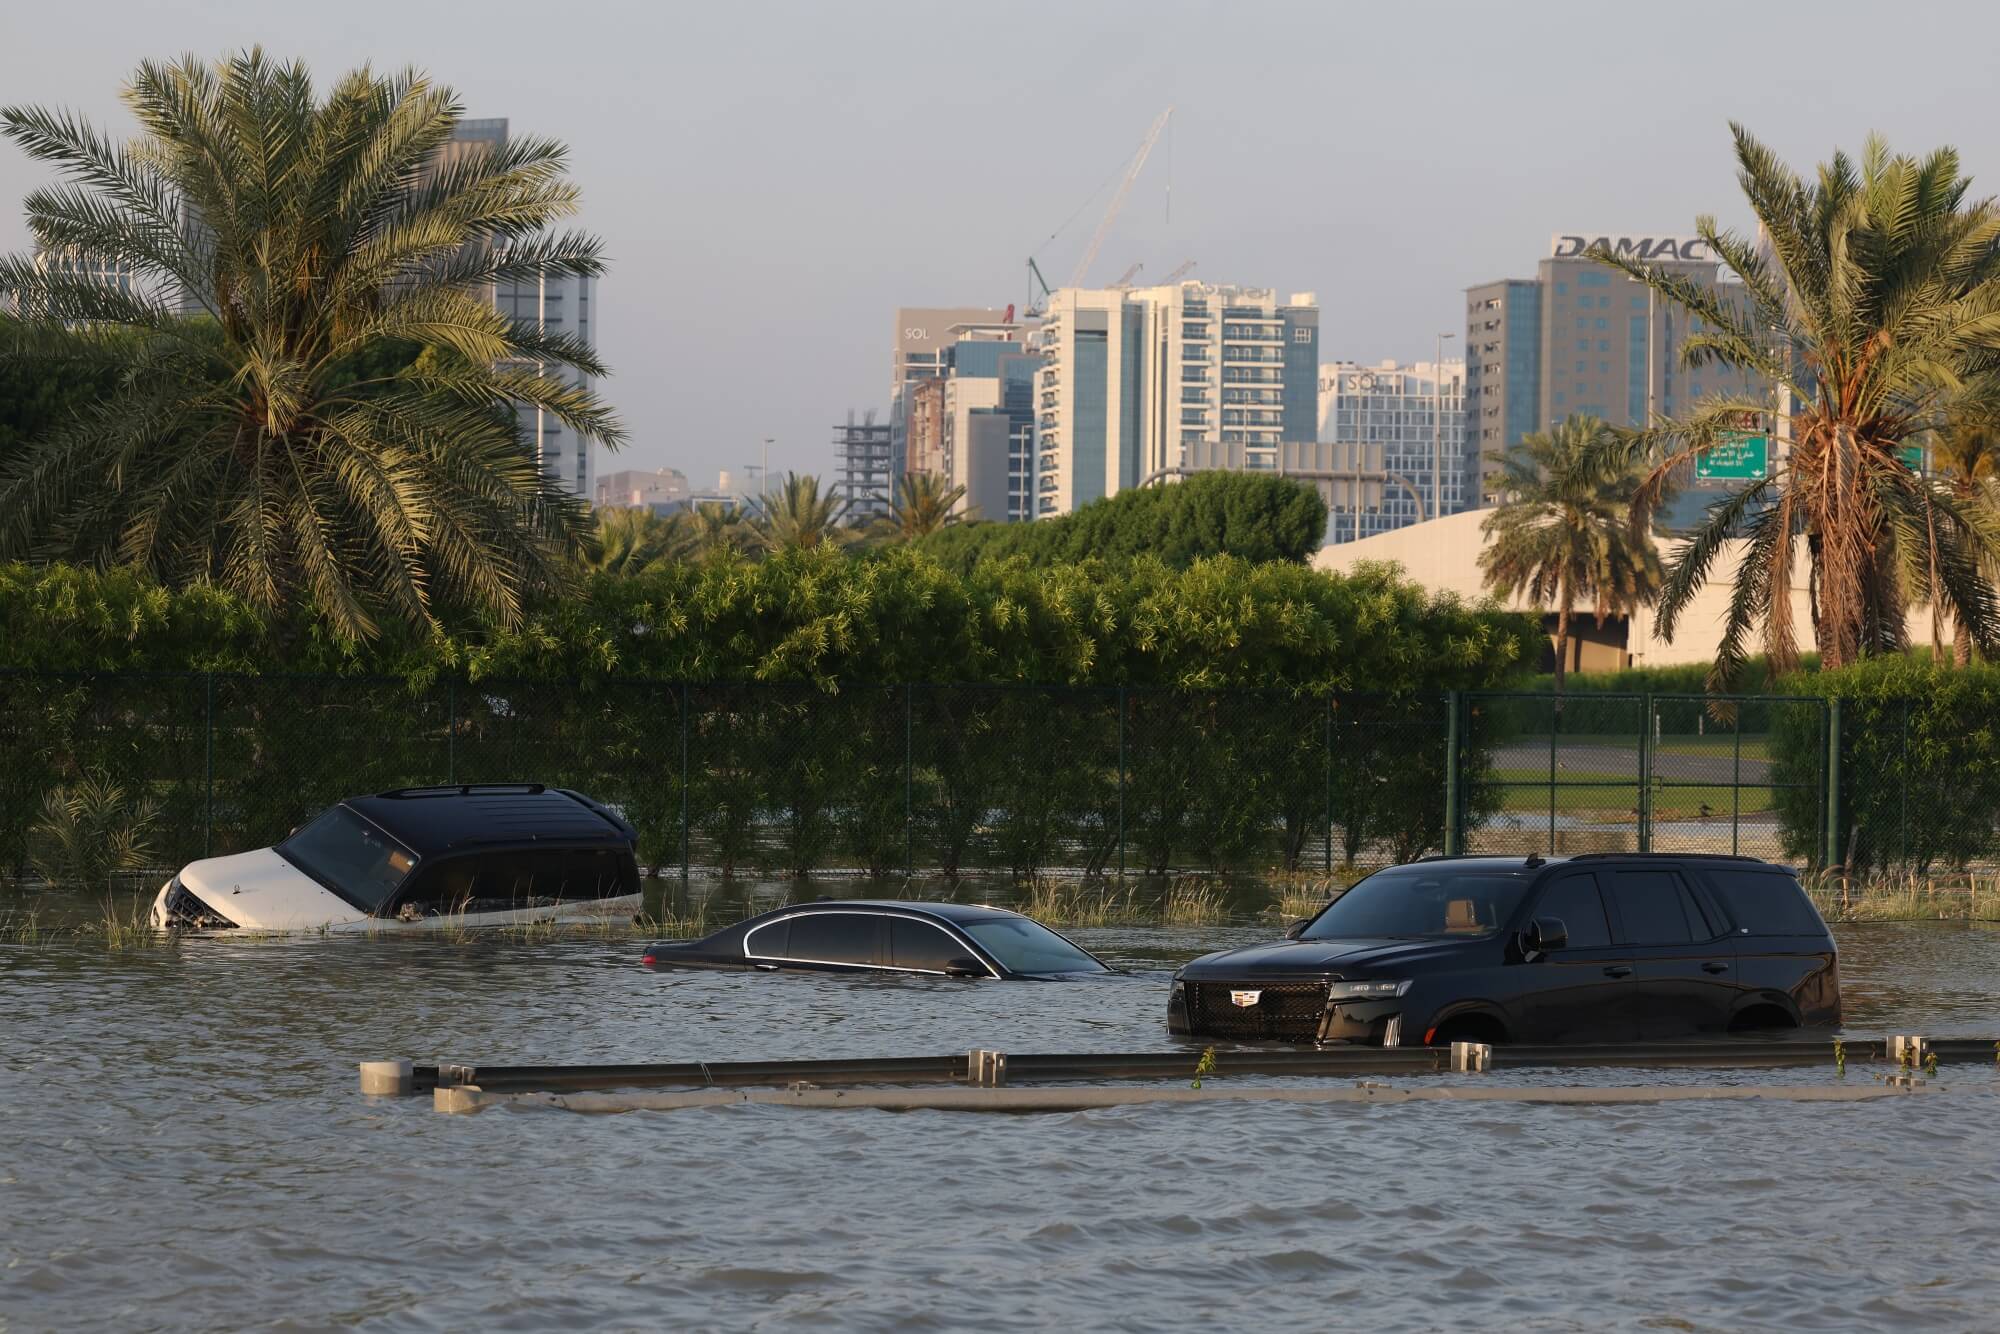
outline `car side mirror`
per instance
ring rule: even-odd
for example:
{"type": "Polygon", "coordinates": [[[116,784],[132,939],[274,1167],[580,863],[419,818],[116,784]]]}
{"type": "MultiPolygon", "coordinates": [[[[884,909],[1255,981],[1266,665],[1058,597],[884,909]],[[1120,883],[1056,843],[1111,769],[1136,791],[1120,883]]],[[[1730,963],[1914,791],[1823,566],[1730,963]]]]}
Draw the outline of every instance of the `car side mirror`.
{"type": "Polygon", "coordinates": [[[1287,926],[1284,932],[1285,938],[1295,940],[1300,938],[1312,919],[1306,918],[1293,921],[1287,926]]]}
{"type": "Polygon", "coordinates": [[[1529,949],[1538,952],[1547,952],[1565,948],[1568,942],[1566,926],[1561,919],[1550,917],[1532,919],[1526,934],[1526,943],[1529,949]]]}
{"type": "Polygon", "coordinates": [[[987,976],[989,970],[977,960],[969,957],[958,957],[948,961],[945,966],[945,972],[948,977],[959,978],[979,978],[987,976]]]}

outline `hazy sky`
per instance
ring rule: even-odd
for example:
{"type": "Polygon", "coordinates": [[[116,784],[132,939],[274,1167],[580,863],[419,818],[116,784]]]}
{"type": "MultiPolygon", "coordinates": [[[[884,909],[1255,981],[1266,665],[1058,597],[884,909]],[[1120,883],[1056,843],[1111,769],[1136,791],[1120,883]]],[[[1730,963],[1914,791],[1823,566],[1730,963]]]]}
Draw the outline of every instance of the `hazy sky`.
{"type": "MultiPolygon", "coordinates": [[[[1096,2],[725,4],[393,0],[305,6],[288,0],[89,0],[68,7],[0,0],[0,102],[65,105],[129,133],[116,91],[137,60],[193,52],[209,58],[255,42],[330,77],[354,64],[416,65],[459,91],[468,112],[568,142],[589,228],[603,236],[614,267],[600,286],[600,346],[616,373],[604,386],[633,437],[616,466],[682,466],[699,486],[755,457],[769,435],[774,469],[830,470],[830,427],[850,407],[886,407],[894,307],[1021,302],[1029,252],[1060,283],[1096,225],[1108,188],[1053,242],[1044,240],[1115,174],[1162,107],[1178,110],[1090,276],[1107,283],[1136,260],[1155,278],[1193,257],[1199,278],[1318,293],[1326,358],[1429,358],[1436,330],[1462,330],[1461,289],[1497,277],[1531,275],[1554,230],[1680,232],[1703,210],[1741,222],[1725,122],[1737,117],[1800,167],[1877,129],[1909,151],[1955,143],[1982,193],[2000,192],[2000,126],[1993,95],[2000,6],[1907,3],[1445,3],[1413,4],[1096,2]]],[[[0,250],[26,247],[18,200],[41,172],[0,143],[0,250]]]]}

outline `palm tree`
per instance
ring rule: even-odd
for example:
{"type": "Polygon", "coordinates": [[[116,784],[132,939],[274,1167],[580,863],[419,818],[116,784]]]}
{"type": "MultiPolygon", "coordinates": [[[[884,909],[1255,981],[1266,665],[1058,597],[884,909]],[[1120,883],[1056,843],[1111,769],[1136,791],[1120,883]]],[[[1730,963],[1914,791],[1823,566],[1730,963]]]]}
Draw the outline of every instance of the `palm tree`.
{"type": "Polygon", "coordinates": [[[591,569],[608,574],[633,575],[648,573],[665,564],[686,558],[695,551],[695,536],[681,515],[663,517],[643,508],[606,508],[596,511],[596,532],[586,561],[591,569]]]}
{"type": "Polygon", "coordinates": [[[1627,614],[1653,599],[1660,586],[1660,562],[1648,532],[1632,523],[1632,500],[1642,475],[1637,468],[1611,461],[1606,423],[1593,417],[1571,416],[1544,434],[1529,434],[1513,448],[1488,454],[1502,468],[1494,484],[1503,501],[1481,525],[1489,541],[1478,559],[1489,587],[1500,593],[1525,596],[1538,606],[1554,605],[1557,614],[1555,690],[1559,697],[1565,680],[1572,613],[1579,600],[1587,601],[1600,626],[1609,614],[1627,614]]]}
{"type": "MultiPolygon", "coordinates": [[[[1931,465],[1939,483],[1969,516],[1984,520],[1988,528],[2000,523],[2000,513],[1996,513],[1994,485],[2000,478],[2000,429],[1996,429],[1995,418],[1978,406],[1962,406],[1947,413],[1943,427],[1936,434],[1930,448],[1931,465]]],[[[1961,667],[1970,664],[1973,644],[1962,624],[1954,628],[1954,662],[1961,667]]],[[[1990,580],[1995,572],[1995,563],[1990,557],[1985,563],[1985,573],[1990,580]]]]}
{"type": "Polygon", "coordinates": [[[731,502],[704,501],[697,504],[690,515],[690,533],[693,555],[705,558],[718,551],[739,552],[753,535],[744,512],[731,502]]]}
{"type": "Polygon", "coordinates": [[[788,472],[780,488],[759,498],[755,508],[756,541],[764,550],[774,551],[815,548],[824,545],[844,545],[857,537],[856,531],[839,524],[848,506],[832,493],[821,495],[818,477],[788,472]]]}
{"type": "MultiPolygon", "coordinates": [[[[1960,497],[1926,483],[1900,456],[1905,447],[1939,422],[1943,409],[1969,376],[1992,366],[2000,337],[2000,212],[1990,201],[1968,202],[1956,152],[1942,148],[1922,160],[1892,155],[1872,136],[1858,165],[1840,152],[1804,181],[1739,125],[1732,125],[1741,186],[1761,226],[1758,240],[1718,230],[1712,217],[1699,218],[1696,231],[1741,283],[1744,300],[1627,256],[1597,255],[1684,308],[1695,322],[1682,347],[1688,365],[1719,364],[1779,387],[1790,399],[1790,440],[1772,472],[1710,508],[1708,521],[1673,552],[1661,597],[1661,629],[1669,635],[1730,537],[1747,539],[1709,686],[1727,690],[1747,657],[1749,635],[1760,622],[1774,672],[1798,661],[1790,597],[1796,551],[1802,542],[1811,568],[1812,619],[1822,662],[1830,667],[1906,646],[1905,609],[1910,597],[1939,604],[1983,651],[2000,647],[2000,607],[1980,565],[1990,543],[1960,497]]],[[[1761,399],[1716,397],[1680,418],[1648,424],[1622,444],[1653,466],[1634,511],[1643,522],[1668,481],[1772,411],[1761,399]]]]}
{"type": "Polygon", "coordinates": [[[172,585],[218,582],[269,614],[303,602],[346,637],[372,636],[386,618],[435,629],[445,608],[470,606],[512,622],[530,591],[564,585],[588,535],[588,511],[542,470],[514,421],[523,409],[540,409],[587,441],[619,441],[616,418],[565,371],[601,376],[606,370],[576,337],[514,322],[481,294],[547,278],[594,275],[604,268],[594,238],[548,229],[576,207],[560,144],[525,138],[452,157],[444,152],[463,111],[451,93],[412,71],[385,78],[360,68],[318,96],[303,64],[276,64],[256,49],[213,66],[143,63],[123,92],[143,135],[123,149],[72,116],[24,106],[0,110],[0,131],[64,179],[27,197],[28,225],[43,252],[79,255],[132,273],[130,290],[22,257],[0,259],[0,290],[31,317],[0,328],[0,363],[109,375],[117,388],[0,463],[0,556],[132,565],[172,585]]]}
{"type": "Polygon", "coordinates": [[[888,540],[906,542],[927,536],[944,528],[977,517],[976,507],[959,507],[967,492],[963,485],[948,485],[944,478],[928,472],[905,475],[899,479],[889,513],[875,523],[877,533],[888,540]]]}

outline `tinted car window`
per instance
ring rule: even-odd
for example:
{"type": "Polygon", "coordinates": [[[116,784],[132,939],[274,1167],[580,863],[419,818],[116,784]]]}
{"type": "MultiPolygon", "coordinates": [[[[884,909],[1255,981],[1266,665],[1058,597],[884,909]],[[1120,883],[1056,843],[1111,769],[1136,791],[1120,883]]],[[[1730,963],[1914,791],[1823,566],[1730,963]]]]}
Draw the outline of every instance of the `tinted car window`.
{"type": "Polygon", "coordinates": [[[1795,878],[1777,870],[1710,870],[1710,882],[1736,927],[1753,935],[1821,935],[1825,928],[1795,878]]]}
{"type": "MultiPolygon", "coordinates": [[[[873,966],[877,961],[877,939],[881,918],[865,914],[828,912],[802,915],[792,919],[785,957],[795,960],[873,966]]],[[[760,934],[758,942],[761,951],[764,937],[760,934]]]]}
{"type": "Polygon", "coordinates": [[[1555,918],[1562,921],[1568,932],[1568,948],[1601,948],[1609,945],[1611,938],[1606,913],[1594,875],[1568,875],[1556,881],[1542,897],[1533,911],[1536,918],[1555,918]]]}
{"type": "Polygon", "coordinates": [[[551,905],[564,901],[591,900],[635,892],[626,874],[621,857],[613,851],[589,850],[494,851],[428,865],[398,900],[398,905],[439,913],[490,911],[551,905]]]}
{"type": "Polygon", "coordinates": [[[962,922],[962,928],[1006,968],[1022,973],[1091,973],[1105,971],[1105,966],[1094,957],[1051,930],[1025,917],[1005,916],[962,922]]]}
{"type": "Polygon", "coordinates": [[[962,944],[937,927],[927,923],[908,918],[890,918],[889,923],[890,947],[890,963],[893,967],[943,973],[951,960],[970,956],[971,952],[962,944]]]}
{"type": "Polygon", "coordinates": [[[278,854],[363,911],[374,912],[389,899],[414,866],[417,858],[369,822],[338,805],[326,811],[275,847],[278,854]]]}
{"type": "Polygon", "coordinates": [[[1318,916],[1302,933],[1305,939],[1456,936],[1491,932],[1511,919],[1536,872],[1526,868],[1470,867],[1445,864],[1424,864],[1386,869],[1359,881],[1318,916]]]}
{"type": "Polygon", "coordinates": [[[1625,870],[1608,873],[1608,890],[1622,923],[1621,942],[1642,945],[1685,944],[1711,934],[1699,911],[1675,875],[1662,871],[1625,870]]]}

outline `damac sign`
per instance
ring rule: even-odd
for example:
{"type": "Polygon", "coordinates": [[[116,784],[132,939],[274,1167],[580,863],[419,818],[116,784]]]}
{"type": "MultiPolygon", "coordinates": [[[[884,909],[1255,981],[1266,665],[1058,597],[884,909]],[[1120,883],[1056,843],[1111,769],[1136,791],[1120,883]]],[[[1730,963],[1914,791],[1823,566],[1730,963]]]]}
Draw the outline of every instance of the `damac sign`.
{"type": "Polygon", "coordinates": [[[1604,250],[1612,254],[1649,262],[1666,260],[1707,261],[1711,259],[1706,242],[1701,237],[1593,236],[1570,234],[1554,234],[1550,255],[1557,258],[1578,257],[1594,250],[1604,250]]]}

